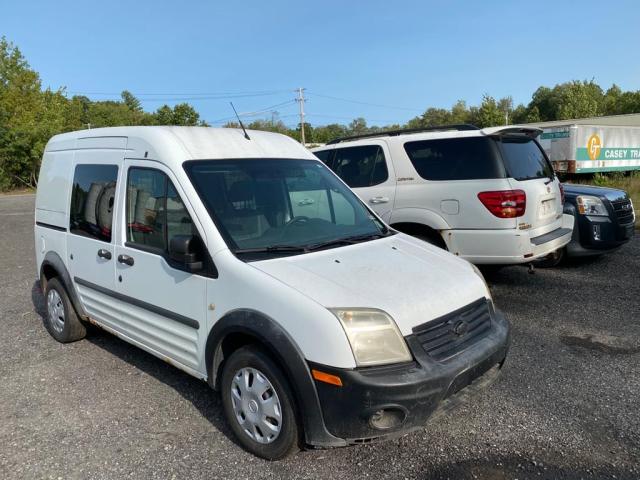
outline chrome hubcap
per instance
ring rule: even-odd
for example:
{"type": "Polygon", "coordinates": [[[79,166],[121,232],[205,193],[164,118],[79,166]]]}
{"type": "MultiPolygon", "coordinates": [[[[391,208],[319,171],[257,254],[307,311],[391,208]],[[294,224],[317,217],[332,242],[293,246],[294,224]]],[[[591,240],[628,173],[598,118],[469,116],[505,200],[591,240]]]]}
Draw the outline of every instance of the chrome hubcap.
{"type": "Polygon", "coordinates": [[[282,413],[280,401],[273,386],[266,376],[258,370],[253,368],[244,368],[235,373],[231,386],[231,400],[236,419],[246,434],[256,442],[266,444],[273,442],[280,434],[282,423],[282,413]]]}
{"type": "Polygon", "coordinates": [[[64,313],[64,308],[62,300],[60,296],[56,290],[50,290],[47,295],[47,308],[50,324],[56,332],[61,333],[64,327],[65,318],[64,313]]]}

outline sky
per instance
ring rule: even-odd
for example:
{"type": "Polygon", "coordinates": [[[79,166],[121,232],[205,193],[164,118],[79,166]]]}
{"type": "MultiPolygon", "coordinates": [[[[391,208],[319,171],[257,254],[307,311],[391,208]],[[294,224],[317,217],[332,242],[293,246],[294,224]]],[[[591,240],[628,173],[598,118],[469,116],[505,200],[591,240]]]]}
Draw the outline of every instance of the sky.
{"type": "Polygon", "coordinates": [[[431,106],[448,108],[459,99],[478,105],[485,93],[497,98],[512,95],[515,104],[528,103],[533,92],[541,85],[549,86],[575,79],[593,79],[606,89],[614,82],[625,90],[640,90],[640,38],[637,27],[640,10],[639,1],[473,1],[333,0],[306,2],[300,0],[186,1],[68,1],[0,0],[0,34],[19,47],[32,67],[40,73],[44,85],[56,89],[64,86],[68,94],[83,94],[93,99],[116,99],[125,88],[140,97],[146,111],[185,100],[195,106],[202,118],[215,126],[227,121],[232,114],[229,99],[248,119],[277,117],[290,126],[297,124],[296,88],[305,87],[307,121],[313,124],[346,123],[356,117],[364,117],[371,126],[405,122],[431,106]]]}

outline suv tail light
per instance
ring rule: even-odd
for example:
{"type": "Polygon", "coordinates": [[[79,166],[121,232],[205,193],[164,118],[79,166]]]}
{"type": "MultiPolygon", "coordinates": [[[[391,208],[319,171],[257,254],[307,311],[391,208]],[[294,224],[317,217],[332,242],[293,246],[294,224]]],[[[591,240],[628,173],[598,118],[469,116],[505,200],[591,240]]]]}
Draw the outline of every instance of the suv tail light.
{"type": "Polygon", "coordinates": [[[501,218],[515,218],[524,215],[526,206],[526,193],[522,190],[506,190],[502,191],[494,191],[480,192],[477,197],[487,209],[495,216],[501,218]]]}
{"type": "Polygon", "coordinates": [[[560,194],[561,198],[561,204],[564,205],[565,201],[565,195],[564,188],[562,183],[559,183],[560,194]]]}

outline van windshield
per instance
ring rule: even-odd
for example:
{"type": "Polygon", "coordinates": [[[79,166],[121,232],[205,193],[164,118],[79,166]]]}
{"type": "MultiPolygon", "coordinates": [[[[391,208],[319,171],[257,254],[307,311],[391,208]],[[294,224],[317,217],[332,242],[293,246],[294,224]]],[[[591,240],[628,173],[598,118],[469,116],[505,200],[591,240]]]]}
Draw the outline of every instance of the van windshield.
{"type": "Polygon", "coordinates": [[[536,141],[527,137],[517,136],[512,137],[506,136],[499,139],[498,144],[500,145],[505,166],[509,176],[519,181],[540,178],[553,178],[554,174],[553,169],[536,141]]]}
{"type": "Polygon", "coordinates": [[[341,182],[321,162],[314,160],[278,159],[238,159],[234,160],[190,161],[185,163],[185,168],[193,184],[229,247],[237,254],[256,255],[262,259],[264,254],[275,255],[304,253],[309,251],[346,245],[377,238],[390,234],[387,228],[367,209],[353,192],[341,182]]]}

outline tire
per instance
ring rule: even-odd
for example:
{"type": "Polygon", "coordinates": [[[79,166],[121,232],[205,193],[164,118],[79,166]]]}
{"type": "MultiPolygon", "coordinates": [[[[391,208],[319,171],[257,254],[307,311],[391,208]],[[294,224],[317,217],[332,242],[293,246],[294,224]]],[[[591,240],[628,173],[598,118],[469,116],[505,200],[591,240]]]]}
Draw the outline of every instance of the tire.
{"type": "Polygon", "coordinates": [[[297,420],[297,411],[291,390],[282,371],[265,352],[255,346],[244,346],[235,351],[224,363],[221,380],[221,391],[223,408],[228,422],[238,441],[247,451],[267,460],[277,460],[287,457],[298,450],[301,442],[301,429],[297,420]],[[276,417],[279,410],[280,418],[276,417]]]}
{"type": "Polygon", "coordinates": [[[446,251],[448,250],[444,241],[440,236],[435,233],[431,234],[418,234],[412,235],[416,238],[430,244],[442,249],[446,251]]]}
{"type": "Polygon", "coordinates": [[[79,340],[86,336],[86,328],[79,319],[70,301],[66,291],[61,282],[56,278],[48,279],[45,295],[45,301],[46,315],[44,321],[47,330],[53,338],[62,343],[67,343],[79,340]]]}
{"type": "Polygon", "coordinates": [[[564,259],[566,255],[564,248],[554,251],[553,252],[540,260],[534,262],[535,267],[540,268],[550,268],[558,266],[564,259]]]}

